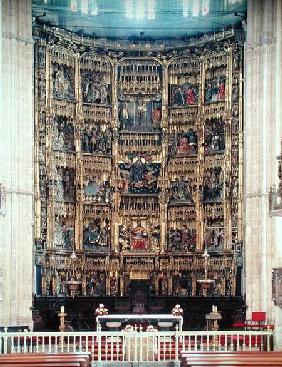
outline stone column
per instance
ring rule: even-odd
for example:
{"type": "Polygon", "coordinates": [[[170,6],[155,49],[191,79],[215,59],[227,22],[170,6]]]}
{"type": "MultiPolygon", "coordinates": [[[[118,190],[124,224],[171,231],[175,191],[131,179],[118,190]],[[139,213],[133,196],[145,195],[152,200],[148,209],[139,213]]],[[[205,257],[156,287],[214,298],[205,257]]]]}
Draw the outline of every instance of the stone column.
{"type": "Polygon", "coordinates": [[[5,216],[0,216],[0,325],[31,325],[31,313],[33,281],[33,255],[32,251],[33,241],[33,116],[32,77],[32,25],[31,0],[1,0],[0,5],[0,25],[1,29],[0,52],[0,115],[0,182],[6,187],[7,193],[5,216]]]}
{"type": "Polygon", "coordinates": [[[271,284],[272,268],[276,266],[282,266],[282,239],[281,234],[282,218],[273,218],[269,217],[268,198],[268,192],[270,187],[277,182],[277,164],[276,157],[280,152],[280,140],[282,136],[282,85],[281,81],[282,59],[281,47],[282,41],[282,2],[278,0],[248,0],[247,33],[245,48],[245,142],[245,241],[246,303],[248,307],[247,316],[250,317],[252,311],[266,311],[268,320],[275,324],[276,336],[276,348],[282,348],[282,311],[274,306],[271,300],[271,284]]]}

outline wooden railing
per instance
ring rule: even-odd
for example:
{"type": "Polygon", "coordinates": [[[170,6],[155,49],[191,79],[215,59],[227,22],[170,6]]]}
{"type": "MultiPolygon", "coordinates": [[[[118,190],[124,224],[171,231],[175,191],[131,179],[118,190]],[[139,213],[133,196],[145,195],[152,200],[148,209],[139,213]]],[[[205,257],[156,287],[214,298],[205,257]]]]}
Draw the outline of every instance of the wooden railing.
{"type": "Polygon", "coordinates": [[[123,362],[148,361],[179,361],[181,353],[187,351],[267,351],[273,350],[273,330],[263,331],[182,331],[148,332],[139,331],[135,330],[130,332],[119,331],[111,332],[100,331],[96,332],[6,332],[0,332],[0,354],[27,353],[47,353],[90,352],[93,361],[119,361],[123,362]]]}

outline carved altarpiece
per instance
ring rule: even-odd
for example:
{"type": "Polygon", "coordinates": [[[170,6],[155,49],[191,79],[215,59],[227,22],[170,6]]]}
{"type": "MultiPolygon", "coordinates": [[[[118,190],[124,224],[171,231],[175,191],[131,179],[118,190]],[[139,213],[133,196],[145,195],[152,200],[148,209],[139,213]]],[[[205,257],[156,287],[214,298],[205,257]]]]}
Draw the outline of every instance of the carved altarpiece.
{"type": "Polygon", "coordinates": [[[70,295],[70,284],[76,284],[76,295],[127,295],[130,279],[147,279],[151,293],[156,295],[201,296],[202,292],[196,281],[204,277],[203,253],[205,248],[209,251],[208,277],[215,280],[208,294],[218,296],[230,296],[235,294],[236,266],[235,247],[242,239],[242,49],[230,33],[216,43],[211,39],[175,52],[123,51],[97,49],[89,39],[46,28],[39,29],[35,49],[35,129],[36,237],[36,262],[42,266],[42,295],[70,295]]]}

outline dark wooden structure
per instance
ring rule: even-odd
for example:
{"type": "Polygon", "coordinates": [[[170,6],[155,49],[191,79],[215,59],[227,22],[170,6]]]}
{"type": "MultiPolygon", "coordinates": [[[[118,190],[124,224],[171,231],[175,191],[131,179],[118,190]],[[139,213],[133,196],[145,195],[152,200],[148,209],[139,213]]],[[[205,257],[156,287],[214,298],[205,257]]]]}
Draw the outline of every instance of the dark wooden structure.
{"type": "MultiPolygon", "coordinates": [[[[67,315],[67,319],[74,330],[95,330],[96,326],[96,319],[95,310],[99,303],[103,303],[109,310],[111,314],[122,314],[133,313],[135,298],[127,297],[112,297],[107,297],[34,297],[34,308],[36,311],[35,326],[35,330],[58,330],[59,321],[58,314],[61,306],[64,305],[67,315]]],[[[184,311],[184,328],[188,330],[204,330],[206,327],[206,322],[205,315],[211,311],[212,305],[216,305],[221,313],[222,317],[220,324],[220,330],[230,329],[239,314],[244,318],[245,308],[245,304],[242,297],[208,297],[204,298],[200,297],[156,297],[148,295],[146,299],[145,309],[146,313],[152,314],[157,313],[170,313],[172,309],[176,304],[180,304],[184,311]]]]}

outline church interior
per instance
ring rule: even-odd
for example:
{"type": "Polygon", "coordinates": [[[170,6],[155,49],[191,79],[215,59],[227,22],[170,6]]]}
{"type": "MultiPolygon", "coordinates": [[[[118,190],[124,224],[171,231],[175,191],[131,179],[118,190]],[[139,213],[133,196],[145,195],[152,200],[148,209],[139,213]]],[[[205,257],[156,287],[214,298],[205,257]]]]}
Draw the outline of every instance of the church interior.
{"type": "Polygon", "coordinates": [[[250,352],[255,365],[282,366],[282,255],[282,0],[2,0],[0,6],[1,117],[0,142],[0,366],[11,358],[14,367],[27,358],[29,366],[47,365],[45,352],[60,356],[53,366],[113,366],[116,361],[122,366],[161,362],[163,366],[230,365],[227,358],[238,358],[238,365],[247,366],[250,352]],[[212,349],[216,361],[205,360],[212,349]]]}

